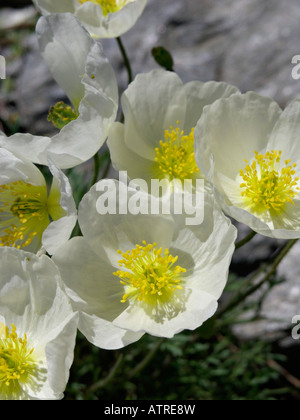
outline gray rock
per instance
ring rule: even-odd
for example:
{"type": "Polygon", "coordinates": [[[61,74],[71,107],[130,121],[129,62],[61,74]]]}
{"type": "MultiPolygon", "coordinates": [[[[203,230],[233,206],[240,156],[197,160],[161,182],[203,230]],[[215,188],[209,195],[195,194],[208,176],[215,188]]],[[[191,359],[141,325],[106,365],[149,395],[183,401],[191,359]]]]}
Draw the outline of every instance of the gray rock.
{"type": "MultiPolygon", "coordinates": [[[[271,96],[283,106],[300,94],[300,83],[292,79],[291,74],[293,66],[291,62],[293,56],[300,53],[299,41],[300,35],[299,17],[300,13],[299,1],[295,0],[284,2],[277,0],[215,0],[207,1],[187,0],[149,0],[146,10],[135,26],[122,37],[132,63],[135,74],[157,67],[150,53],[153,47],[161,45],[168,49],[174,57],[176,71],[185,82],[192,80],[222,80],[235,85],[243,91],[254,90],[262,94],[271,96]]],[[[115,40],[103,40],[105,50],[121,77],[122,87],[126,86],[126,74],[116,45],[115,40]]]]}
{"type": "MultiPolygon", "coordinates": [[[[288,102],[300,95],[300,81],[293,80],[291,74],[293,66],[291,62],[293,56],[300,53],[299,41],[300,35],[299,19],[300,15],[300,8],[297,0],[286,2],[275,0],[201,0],[149,0],[145,11],[134,27],[122,37],[125,46],[132,64],[134,74],[145,72],[158,67],[151,54],[152,47],[161,45],[168,49],[174,57],[175,69],[184,82],[195,80],[223,80],[238,86],[242,91],[253,90],[272,97],[284,107],[288,102]]],[[[50,126],[36,120],[43,120],[46,111],[60,93],[51,79],[31,37],[29,43],[24,40],[27,50],[18,82],[17,106],[24,129],[40,134],[44,130],[48,131],[50,126]],[[30,119],[29,114],[30,107],[34,116],[30,119]]],[[[127,75],[116,40],[102,40],[105,51],[117,72],[121,92],[127,87],[127,75]]]]}

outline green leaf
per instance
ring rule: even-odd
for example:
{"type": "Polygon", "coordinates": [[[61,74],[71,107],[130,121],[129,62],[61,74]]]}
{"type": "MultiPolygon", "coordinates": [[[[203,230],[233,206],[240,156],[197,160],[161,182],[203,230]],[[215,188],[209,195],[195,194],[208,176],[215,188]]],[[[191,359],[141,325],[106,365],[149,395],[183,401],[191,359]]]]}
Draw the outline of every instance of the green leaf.
{"type": "Polygon", "coordinates": [[[174,62],[172,56],[164,47],[156,47],[152,49],[152,55],[157,63],[164,68],[169,71],[175,71],[173,70],[174,62]]]}

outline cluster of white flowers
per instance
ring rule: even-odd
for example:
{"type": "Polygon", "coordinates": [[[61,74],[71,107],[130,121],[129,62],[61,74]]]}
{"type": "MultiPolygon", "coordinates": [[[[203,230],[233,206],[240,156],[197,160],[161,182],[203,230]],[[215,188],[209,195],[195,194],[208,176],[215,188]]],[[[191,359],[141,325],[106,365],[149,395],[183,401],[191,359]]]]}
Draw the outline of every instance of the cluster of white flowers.
{"type": "MultiPolygon", "coordinates": [[[[60,131],[52,138],[28,134],[0,135],[0,399],[61,399],[68,380],[77,329],[94,345],[104,349],[118,349],[138,340],[145,334],[170,338],[184,329],[194,330],[215,314],[226,283],[238,231],[227,216],[247,225],[253,230],[264,235],[284,239],[300,237],[300,149],[298,143],[300,119],[300,103],[296,100],[283,112],[273,100],[251,93],[241,94],[238,89],[225,83],[193,81],[184,85],[174,72],[156,70],[137,76],[120,98],[124,122],[116,122],[119,106],[118,86],[114,71],[96,38],[118,37],[132,27],[144,9],[147,0],[34,0],[43,15],[36,29],[41,54],[57,82],[70,99],[70,105],[60,103],[53,107],[52,119],[60,131]],[[114,169],[126,172],[130,180],[144,180],[149,187],[153,179],[169,182],[203,180],[204,222],[199,225],[187,227],[185,213],[125,214],[100,214],[97,204],[104,194],[103,181],[96,183],[84,196],[77,210],[68,178],[62,171],[86,162],[97,153],[106,140],[114,169]],[[48,167],[53,179],[51,188],[47,188],[46,181],[36,164],[48,167]],[[77,221],[83,236],[71,236],[77,221]]],[[[113,188],[105,192],[105,199],[117,202],[130,200],[137,191],[126,184],[126,199],[119,193],[125,186],[112,180],[113,188]]],[[[141,190],[144,201],[157,200],[158,206],[162,198],[141,190]]]]}

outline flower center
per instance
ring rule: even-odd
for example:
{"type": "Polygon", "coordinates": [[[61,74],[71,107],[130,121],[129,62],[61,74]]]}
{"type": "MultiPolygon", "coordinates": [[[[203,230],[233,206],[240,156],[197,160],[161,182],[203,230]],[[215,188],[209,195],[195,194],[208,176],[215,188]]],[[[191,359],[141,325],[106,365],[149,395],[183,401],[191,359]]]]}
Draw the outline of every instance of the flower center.
{"type": "Polygon", "coordinates": [[[43,186],[36,186],[20,181],[8,184],[0,185],[0,246],[9,246],[19,248],[28,246],[32,241],[35,236],[42,233],[50,223],[49,215],[47,205],[47,189],[43,186]]]}
{"type": "Polygon", "coordinates": [[[157,244],[147,244],[145,240],[142,246],[137,244],[135,249],[129,250],[125,253],[118,251],[120,255],[124,258],[119,261],[119,266],[129,270],[127,271],[120,270],[112,274],[121,278],[121,282],[125,287],[125,293],[121,302],[125,302],[130,299],[141,301],[154,305],[158,303],[165,303],[169,301],[176,289],[182,290],[182,278],[181,274],[187,270],[179,266],[174,266],[178,258],[169,254],[169,250],[167,248],[162,257],[162,248],[157,249],[157,244]]]}
{"type": "Polygon", "coordinates": [[[53,125],[60,130],[63,128],[72,121],[78,118],[79,115],[80,114],[62,101],[60,101],[55,105],[51,107],[49,112],[48,119],[49,122],[52,122],[53,125]]]}
{"type": "Polygon", "coordinates": [[[31,382],[32,378],[37,375],[38,363],[33,355],[34,349],[28,346],[26,333],[23,338],[17,336],[16,328],[12,323],[11,330],[6,326],[0,322],[0,395],[14,396],[22,389],[22,385],[25,385],[31,382]]]}
{"type": "Polygon", "coordinates": [[[185,135],[184,131],[181,131],[179,127],[175,128],[171,126],[170,129],[165,131],[165,139],[160,141],[160,146],[155,149],[156,155],[153,167],[153,173],[158,179],[162,179],[166,178],[170,180],[177,179],[183,181],[186,179],[193,179],[195,175],[200,172],[200,171],[196,164],[194,146],[194,129],[193,127],[189,135],[185,135]]]}
{"type": "Polygon", "coordinates": [[[112,13],[116,12],[120,10],[125,6],[126,2],[126,0],[79,0],[80,5],[81,4],[85,3],[88,1],[92,2],[92,3],[100,5],[104,16],[106,16],[110,13],[112,13]]]}
{"type": "Polygon", "coordinates": [[[282,211],[286,203],[294,205],[293,198],[297,195],[299,190],[298,186],[299,177],[294,177],[296,164],[290,165],[290,159],[285,161],[285,166],[280,170],[281,151],[272,151],[263,155],[255,151],[255,158],[251,165],[245,160],[247,165],[244,170],[240,170],[240,174],[244,182],[239,185],[242,190],[241,194],[247,204],[253,212],[261,213],[268,210],[278,213],[282,211]]]}

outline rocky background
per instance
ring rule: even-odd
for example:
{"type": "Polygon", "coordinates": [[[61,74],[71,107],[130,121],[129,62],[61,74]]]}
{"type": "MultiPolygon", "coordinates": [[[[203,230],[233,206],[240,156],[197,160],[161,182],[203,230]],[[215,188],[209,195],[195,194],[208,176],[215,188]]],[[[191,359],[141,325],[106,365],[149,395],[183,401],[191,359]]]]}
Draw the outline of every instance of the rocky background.
{"type": "MultiPolygon", "coordinates": [[[[283,1],[279,0],[148,0],[148,6],[135,27],[122,37],[135,73],[145,72],[157,67],[151,54],[152,47],[163,46],[172,53],[175,64],[174,68],[184,82],[195,80],[221,80],[235,85],[243,91],[254,90],[262,94],[273,97],[284,108],[288,102],[300,96],[300,82],[293,79],[291,73],[293,68],[292,57],[300,54],[300,4],[298,0],[283,1]]],[[[30,1],[1,1],[0,16],[0,53],[7,58],[7,80],[1,81],[0,96],[0,123],[5,131],[27,131],[39,135],[52,134],[53,128],[46,119],[50,106],[65,98],[63,93],[53,80],[39,54],[34,29],[38,16],[30,1]]],[[[254,314],[250,311],[247,316],[255,315],[255,321],[233,327],[235,332],[242,339],[261,337],[273,340],[280,339],[280,345],[295,348],[300,342],[291,339],[292,318],[300,312],[300,242],[280,265],[277,276],[282,282],[271,289],[261,303],[259,312],[254,314]]],[[[262,238],[258,234],[249,245],[235,253],[231,271],[237,275],[246,274],[268,259],[283,242],[262,238]]],[[[120,82],[120,93],[126,88],[127,74],[115,40],[104,40],[103,47],[114,67],[120,82]]],[[[247,234],[247,227],[239,226],[240,238],[247,234]]],[[[261,299],[261,292],[251,299],[261,299]]]]}

